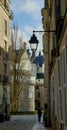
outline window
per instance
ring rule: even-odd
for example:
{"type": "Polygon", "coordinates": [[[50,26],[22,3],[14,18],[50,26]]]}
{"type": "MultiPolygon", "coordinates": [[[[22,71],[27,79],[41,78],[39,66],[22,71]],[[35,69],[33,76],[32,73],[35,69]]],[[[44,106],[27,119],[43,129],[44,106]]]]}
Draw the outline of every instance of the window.
{"type": "Polygon", "coordinates": [[[4,50],[7,51],[7,41],[4,41],[4,50]]]}
{"type": "Polygon", "coordinates": [[[8,65],[4,64],[4,74],[6,75],[7,66],[8,65]]]}
{"type": "Polygon", "coordinates": [[[8,21],[4,20],[4,35],[7,36],[7,22],[8,21]]]}

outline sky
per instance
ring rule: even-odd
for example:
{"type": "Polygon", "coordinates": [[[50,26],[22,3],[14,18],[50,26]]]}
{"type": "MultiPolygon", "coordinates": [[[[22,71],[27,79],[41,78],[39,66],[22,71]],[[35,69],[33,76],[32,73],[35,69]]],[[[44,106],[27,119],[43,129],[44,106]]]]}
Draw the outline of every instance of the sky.
{"type": "MultiPolygon", "coordinates": [[[[44,0],[11,0],[11,10],[13,11],[14,15],[14,17],[12,21],[11,22],[11,26],[15,23],[18,27],[19,32],[22,32],[23,36],[23,41],[24,41],[28,42],[30,39],[32,35],[34,29],[35,30],[43,30],[42,25],[42,21],[41,10],[44,6],[44,0]]],[[[38,33],[34,34],[36,35],[38,40],[39,40],[38,51],[41,50],[42,50],[42,33],[38,33]]],[[[28,45],[29,47],[29,42],[28,45]]]]}

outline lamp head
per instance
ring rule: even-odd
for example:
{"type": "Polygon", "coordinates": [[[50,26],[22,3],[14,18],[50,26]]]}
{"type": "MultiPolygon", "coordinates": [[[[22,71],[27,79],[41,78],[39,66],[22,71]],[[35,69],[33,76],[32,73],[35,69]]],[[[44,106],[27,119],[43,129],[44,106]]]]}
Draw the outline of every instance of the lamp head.
{"type": "Polygon", "coordinates": [[[33,34],[30,39],[29,41],[31,50],[34,51],[36,51],[38,46],[39,40],[38,42],[37,38],[34,33],[33,34]]]}

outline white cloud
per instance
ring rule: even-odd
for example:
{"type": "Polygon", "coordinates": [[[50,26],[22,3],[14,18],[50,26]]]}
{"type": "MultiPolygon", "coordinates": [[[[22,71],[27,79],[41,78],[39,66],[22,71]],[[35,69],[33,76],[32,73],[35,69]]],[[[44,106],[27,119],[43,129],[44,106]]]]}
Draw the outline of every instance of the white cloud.
{"type": "Polygon", "coordinates": [[[32,0],[26,0],[25,4],[24,2],[23,4],[23,8],[22,6],[21,11],[23,11],[27,13],[33,13],[39,10],[39,5],[37,4],[38,3],[32,0]]]}
{"type": "Polygon", "coordinates": [[[41,0],[36,1],[38,0],[12,0],[11,9],[14,11],[15,15],[16,15],[23,12],[24,13],[30,14],[32,17],[37,18],[38,18],[39,13],[40,15],[39,11],[40,13],[41,3],[40,2],[41,0]]]}
{"type": "Polygon", "coordinates": [[[39,9],[39,7],[38,2],[37,2],[34,0],[35,1],[31,0],[12,0],[12,7],[16,14],[17,13],[23,12],[28,13],[33,13],[34,11],[38,11],[39,9]]]}

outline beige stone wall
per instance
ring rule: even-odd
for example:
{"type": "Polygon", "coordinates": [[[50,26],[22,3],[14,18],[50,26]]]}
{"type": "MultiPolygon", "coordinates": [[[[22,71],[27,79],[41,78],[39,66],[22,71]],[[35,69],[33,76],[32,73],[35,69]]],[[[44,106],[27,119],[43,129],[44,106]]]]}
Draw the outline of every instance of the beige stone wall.
{"type": "Polygon", "coordinates": [[[39,85],[40,95],[40,100],[41,108],[44,109],[44,100],[45,102],[47,95],[46,97],[46,92],[44,89],[44,85],[40,86],[39,85]],[[45,95],[44,96],[44,91],[45,91],[45,95]]]}
{"type": "MultiPolygon", "coordinates": [[[[49,35],[50,39],[49,37],[49,41],[50,49],[49,47],[50,57],[51,55],[51,49],[53,49],[53,42],[55,46],[55,44],[57,44],[60,46],[60,50],[59,51],[61,56],[61,53],[63,53],[63,50],[67,44],[67,12],[65,17],[65,12],[67,7],[67,3],[66,0],[64,1],[65,0],[61,0],[61,6],[60,4],[61,12],[60,10],[61,14],[60,13],[61,17],[59,17],[59,19],[60,21],[63,15],[64,19],[62,31],[60,38],[58,43],[56,43],[56,38],[56,34],[50,33],[49,35]],[[53,41],[54,39],[55,41],[53,41]]],[[[51,94],[50,98],[52,99],[50,99],[51,103],[50,101],[51,107],[51,124],[53,128],[53,129],[58,130],[59,130],[59,129],[59,125],[61,127],[60,129],[63,130],[64,130],[64,124],[62,123],[59,124],[59,117],[57,117],[57,113],[56,115],[55,111],[58,111],[59,106],[57,109],[58,110],[55,110],[58,104],[59,105],[58,101],[57,103],[58,100],[56,100],[56,96],[54,99],[55,94],[54,96],[55,92],[54,94],[54,87],[56,84],[56,82],[54,86],[54,78],[56,78],[56,75],[54,75],[54,66],[53,66],[51,75],[49,76],[51,76],[50,79],[50,96],[51,94]],[[55,102],[57,102],[56,106],[55,103],[55,102]]],[[[46,31],[47,28],[48,30],[47,25],[51,26],[50,27],[49,29],[51,30],[55,30],[56,28],[56,18],[55,14],[56,16],[55,11],[55,1],[53,0],[47,0],[49,8],[49,12],[47,8],[46,7],[45,11],[43,7],[42,12],[43,20],[42,18],[43,27],[46,31]],[[49,21],[48,18],[48,11],[49,13],[49,21]],[[47,22],[50,21],[50,23],[47,22]]],[[[45,53],[47,50],[47,43],[49,42],[46,42],[46,38],[45,39],[43,34],[43,45],[44,49],[43,53],[44,51],[45,60],[45,70],[46,68],[45,72],[47,76],[48,69],[48,64],[46,63],[47,59],[47,54],[45,54],[45,53]],[[45,44],[46,43],[46,46],[45,44]]],[[[47,77],[46,75],[46,81],[47,79],[47,77]]],[[[61,102],[63,102],[62,100],[61,98],[61,102]]],[[[60,29],[61,31],[61,26],[60,29]]],[[[50,59],[51,61],[51,56],[50,59]]],[[[47,85],[47,81],[46,82],[47,85]]],[[[55,47],[56,49],[56,46],[55,47]]],[[[58,82],[58,79],[57,80],[58,82]]]]}
{"type": "MultiPolygon", "coordinates": [[[[8,53],[8,49],[10,44],[10,22],[9,13],[6,12],[3,7],[0,1],[0,46],[4,49],[5,44],[4,43],[5,40],[7,43],[7,51],[8,53]],[[4,35],[4,20],[8,21],[7,22],[7,36],[4,35]]],[[[3,57],[2,58],[0,55],[0,73],[3,74],[4,74],[3,69],[3,62],[4,62],[3,57]]],[[[7,69],[8,67],[7,71],[7,75],[11,74],[9,72],[9,65],[8,61],[6,62],[5,62],[7,65],[7,69]]],[[[3,53],[2,51],[2,57],[3,55],[3,53]]]]}
{"type": "MultiPolygon", "coordinates": [[[[10,98],[10,92],[9,91],[10,85],[6,80],[7,84],[6,82],[3,86],[3,77],[5,74],[4,67],[5,69],[4,65],[5,63],[7,67],[6,70],[6,75],[9,79],[10,77],[10,64],[8,58],[6,61],[5,56],[5,49],[4,51],[5,47],[5,40],[7,43],[7,52],[8,54],[8,50],[10,43],[10,21],[9,14],[10,16],[9,11],[7,11],[3,5],[3,2],[2,4],[3,0],[2,2],[0,0],[0,45],[1,49],[0,58],[0,72],[2,79],[1,77],[0,86],[0,109],[1,107],[0,111],[2,112],[2,108],[5,106],[2,106],[2,103],[3,95],[6,88],[7,93],[6,97],[7,95],[7,105],[6,103],[7,107],[7,112],[9,113],[10,111],[9,106],[10,108],[9,104],[10,106],[10,100],[9,102],[10,98]],[[4,20],[8,21],[7,22],[7,36],[4,35],[4,20]]],[[[9,7],[9,3],[11,2],[6,3],[8,4],[9,7]]],[[[7,115],[9,116],[9,114],[7,115]]]]}
{"type": "Polygon", "coordinates": [[[8,52],[8,48],[10,44],[10,21],[9,17],[0,5],[0,33],[1,41],[0,39],[0,44],[4,49],[4,40],[8,41],[7,42],[7,50],[8,52]],[[8,21],[7,22],[7,37],[4,36],[4,20],[8,21]]]}
{"type": "Polygon", "coordinates": [[[45,89],[45,87],[44,87],[44,79],[43,80],[42,79],[36,81],[36,86],[35,86],[35,101],[36,101],[36,110],[38,106],[38,102],[40,102],[40,106],[41,108],[44,109],[44,103],[45,103],[45,101],[47,101],[47,90],[45,89]],[[40,93],[38,94],[38,93],[40,93]],[[38,96],[39,95],[39,96],[38,96]]]}
{"type": "MultiPolygon", "coordinates": [[[[54,78],[56,78],[56,73],[54,76],[54,72],[55,68],[53,68],[53,71],[51,75],[51,122],[53,129],[60,130],[58,129],[64,130],[64,123],[63,119],[60,123],[60,118],[59,117],[61,116],[58,116],[58,119],[57,116],[59,114],[55,114],[55,111],[59,111],[60,108],[61,110],[60,106],[59,109],[57,110],[54,110],[57,108],[54,108],[58,106],[57,105],[61,106],[59,104],[58,102],[55,106],[55,101],[56,102],[57,102],[56,97],[54,99],[55,94],[54,96],[55,92],[54,94],[54,90],[55,84],[54,86],[55,82],[54,84],[54,78]]],[[[61,57],[62,54],[63,56],[63,49],[65,48],[67,41],[67,23],[66,25],[67,21],[67,15],[66,18],[65,18],[63,26],[61,35],[59,41],[59,43],[58,43],[60,47],[59,49],[60,55],[59,57],[61,57]]],[[[51,19],[51,23],[50,27],[51,29],[55,29],[55,12],[54,7],[55,9],[54,4],[55,3],[50,4],[52,5],[52,10],[51,17],[52,15],[51,19]]],[[[65,10],[65,1],[63,0],[61,2],[61,16],[64,16],[65,10]]],[[[51,43],[52,45],[52,39],[50,42],[51,47],[50,50],[52,47],[51,43]]],[[[63,97],[60,102],[63,104],[63,99],[62,101],[63,97]]],[[[61,72],[62,77],[60,77],[60,80],[63,76],[63,75],[61,72]]],[[[56,66],[57,68],[57,65],[56,66]]],[[[58,100],[59,102],[59,99],[58,100]]]]}
{"type": "Polygon", "coordinates": [[[22,89],[19,96],[18,103],[18,111],[27,111],[28,108],[27,103],[27,89],[28,91],[26,84],[24,88],[22,85],[22,89]]]}
{"type": "Polygon", "coordinates": [[[34,99],[36,98],[31,98],[33,99],[28,99],[28,111],[35,111],[35,100],[34,99]]]}
{"type": "MultiPolygon", "coordinates": [[[[51,102],[50,102],[50,105],[51,107],[50,107],[50,111],[51,111],[50,117],[51,117],[51,124],[53,129],[57,129],[58,124],[56,124],[56,119],[55,119],[55,101],[54,101],[54,72],[53,71],[50,78],[50,98],[52,98],[50,99],[51,102]],[[56,125],[57,125],[57,126],[56,125]],[[56,128],[55,127],[56,127],[56,128]]],[[[52,0],[52,3],[49,4],[52,6],[50,8],[51,8],[51,12],[50,13],[51,13],[51,17],[50,17],[50,30],[56,30],[56,27],[55,26],[56,26],[56,23],[55,23],[56,21],[55,21],[55,1],[52,0]]],[[[53,47],[53,42],[54,42],[53,39],[55,39],[55,33],[50,33],[50,43],[49,44],[50,44],[50,61],[51,61],[51,51],[54,47],[53,47]]],[[[54,44],[55,45],[55,43],[54,44]]]]}
{"type": "Polygon", "coordinates": [[[18,102],[18,110],[19,112],[26,111],[35,111],[35,90],[34,86],[31,86],[31,89],[29,90],[30,85],[26,84],[24,85],[26,86],[22,86],[22,89],[19,95],[18,102]]]}
{"type": "MultiPolygon", "coordinates": [[[[49,80],[49,53],[48,55],[49,51],[49,44],[48,37],[48,33],[44,33],[43,36],[43,53],[45,58],[44,71],[45,79],[44,77],[44,82],[45,86],[43,87],[45,87],[44,94],[45,98],[44,102],[45,104],[48,100],[48,94],[49,80]],[[46,88],[47,88],[47,89],[46,90],[46,88]]],[[[48,9],[43,8],[41,11],[43,19],[43,22],[42,20],[44,30],[48,30],[49,28],[49,20],[48,13],[48,9]]]]}
{"type": "MultiPolygon", "coordinates": [[[[44,75],[45,75],[45,79],[44,78],[45,88],[47,88],[46,95],[44,90],[44,94],[45,94],[44,96],[46,97],[46,99],[45,99],[44,103],[47,102],[47,93],[48,93],[48,81],[49,79],[48,79],[48,66],[50,66],[48,65],[49,63],[48,63],[48,36],[47,36],[48,34],[46,34],[45,33],[43,34],[43,53],[44,53],[44,57],[45,57],[45,64],[44,64],[44,75]]],[[[44,8],[42,9],[41,13],[42,13],[43,20],[42,23],[43,23],[43,28],[44,28],[44,30],[48,30],[47,24],[48,25],[48,21],[50,21],[48,20],[48,10],[44,8]]],[[[46,90],[46,89],[45,89],[46,90]]]]}

